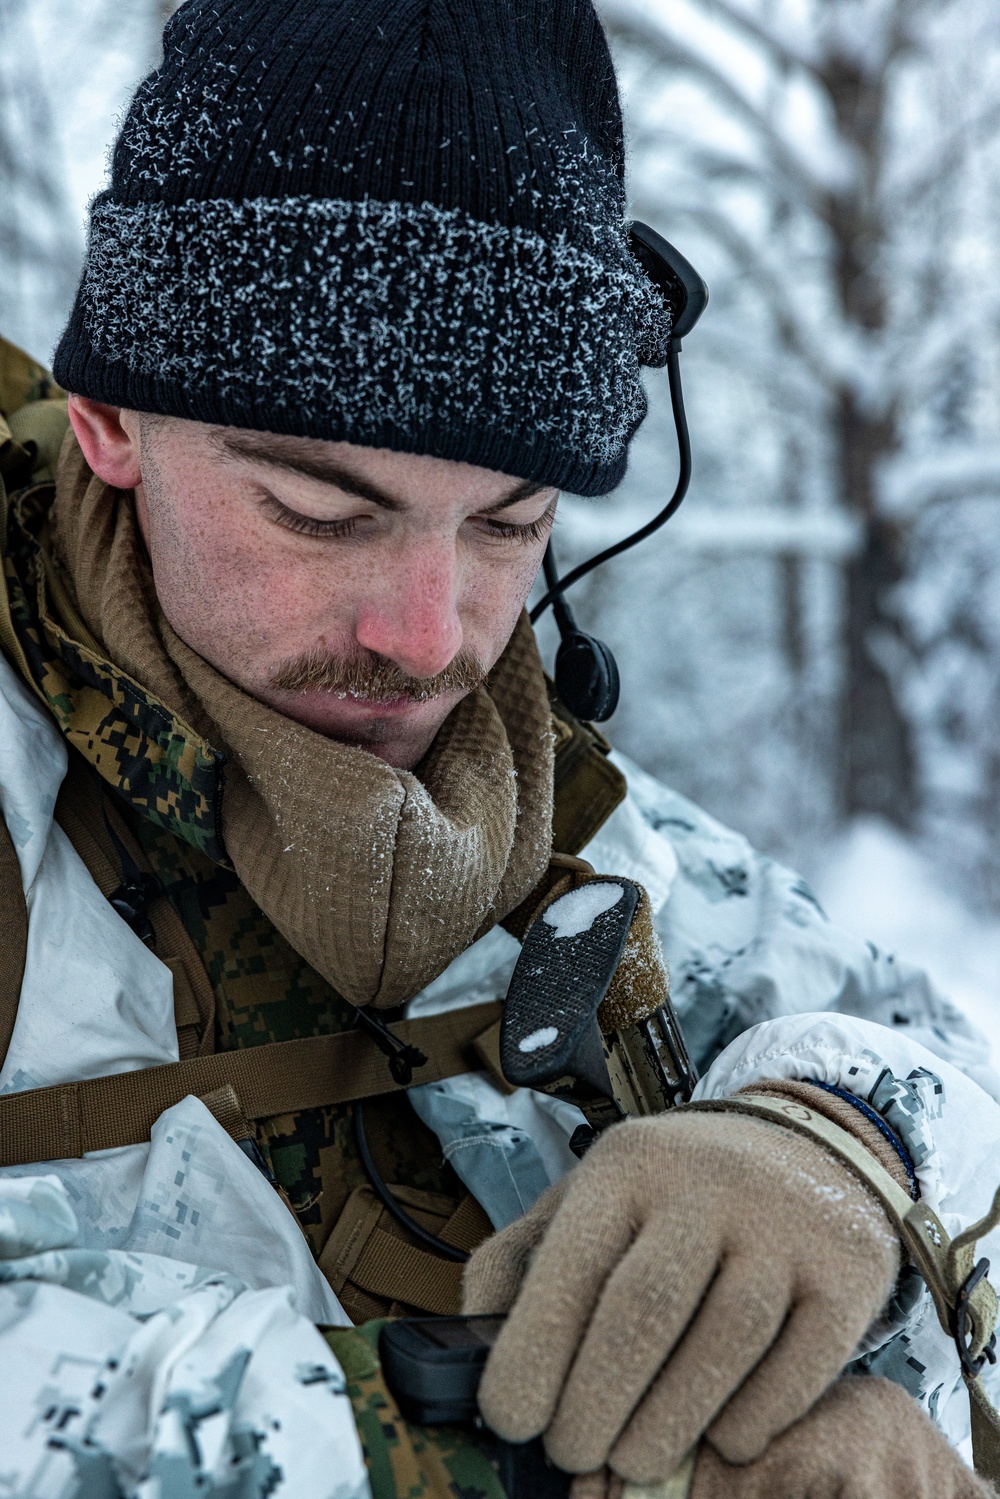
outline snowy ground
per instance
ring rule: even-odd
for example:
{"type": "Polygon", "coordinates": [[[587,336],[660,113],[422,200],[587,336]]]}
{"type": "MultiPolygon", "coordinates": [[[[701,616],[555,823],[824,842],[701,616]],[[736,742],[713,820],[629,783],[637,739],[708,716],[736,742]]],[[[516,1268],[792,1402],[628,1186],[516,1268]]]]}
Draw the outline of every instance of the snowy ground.
{"type": "Polygon", "coordinates": [[[830,919],[925,968],[939,988],[957,1003],[990,1038],[994,1065],[1000,1064],[1000,924],[973,916],[936,876],[935,868],[896,830],[875,818],[858,820],[833,851],[813,884],[830,919]]]}

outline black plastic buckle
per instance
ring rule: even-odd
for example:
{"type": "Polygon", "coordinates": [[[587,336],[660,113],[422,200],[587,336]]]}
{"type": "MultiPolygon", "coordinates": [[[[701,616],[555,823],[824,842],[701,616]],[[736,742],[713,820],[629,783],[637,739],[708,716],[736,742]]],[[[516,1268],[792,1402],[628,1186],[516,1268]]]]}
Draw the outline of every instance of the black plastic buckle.
{"type": "Polygon", "coordinates": [[[366,1008],[358,1007],[357,1014],[361,1029],[365,1031],[388,1060],[390,1075],[397,1085],[407,1087],[411,1084],[414,1069],[426,1065],[428,1057],[416,1047],[398,1037],[366,1008]]]}
{"type": "Polygon", "coordinates": [[[155,934],[148,912],[148,904],[161,893],[162,887],[159,880],[152,874],[136,871],[134,876],[126,879],[107,897],[110,905],[129,926],[142,942],[151,948],[155,946],[155,934]]]}
{"type": "Polygon", "coordinates": [[[235,1143],[261,1173],[273,1188],[280,1191],[280,1185],[276,1177],[268,1164],[257,1143],[251,1136],[236,1140],[235,1143]]]}
{"type": "Polygon", "coordinates": [[[973,1378],[978,1376],[987,1362],[996,1364],[997,1360],[996,1347],[996,1333],[992,1334],[989,1342],[977,1358],[973,1358],[970,1353],[971,1336],[968,1325],[969,1300],[973,1290],[989,1271],[990,1261],[984,1257],[978,1261],[959,1290],[954,1315],[954,1339],[964,1373],[973,1378]]]}

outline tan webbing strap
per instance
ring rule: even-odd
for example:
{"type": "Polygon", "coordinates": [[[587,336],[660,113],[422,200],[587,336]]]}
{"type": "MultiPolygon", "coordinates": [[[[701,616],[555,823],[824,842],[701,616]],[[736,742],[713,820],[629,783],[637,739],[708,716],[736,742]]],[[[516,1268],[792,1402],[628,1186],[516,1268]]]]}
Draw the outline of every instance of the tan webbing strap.
{"type": "Polygon", "coordinates": [[[458,1207],[442,1228],[438,1230],[438,1236],[443,1242],[470,1253],[495,1231],[483,1208],[471,1193],[466,1193],[458,1207]]]}
{"type": "Polygon", "coordinates": [[[0,809],[0,1065],[5,1055],[14,1029],[26,959],[28,921],[19,863],[10,832],[0,809]]]}
{"type": "MultiPolygon", "coordinates": [[[[117,837],[141,871],[152,872],[147,857],[95,773],[77,752],[71,750],[67,772],[57,797],[55,817],[106,899],[121,884],[123,876],[120,859],[105,825],[105,814],[117,837]]],[[[174,983],[174,1007],[180,1059],[213,1051],[214,1044],[215,993],[198,951],[173,906],[162,893],[151,900],[148,913],[156,936],[155,953],[171,971],[174,983]]]]}
{"type": "Polygon", "coordinates": [[[952,1240],[937,1215],[923,1201],[914,1202],[855,1137],[821,1114],[796,1101],[759,1095],[702,1101],[683,1106],[687,1110],[741,1113],[770,1120],[814,1139],[850,1167],[879,1200],[931,1293],[941,1326],[959,1348],[964,1379],[969,1392],[975,1469],[1000,1492],[1000,1415],[989,1399],[977,1367],[993,1336],[998,1314],[998,1298],[984,1274],[977,1280],[973,1277],[976,1242],[1000,1223],[1000,1188],[986,1217],[952,1240]]]}
{"type": "Polygon", "coordinates": [[[230,1083],[201,1095],[200,1101],[206,1106],[220,1125],[232,1139],[239,1142],[253,1139],[254,1131],[243,1111],[241,1102],[230,1083]]]}
{"type": "Polygon", "coordinates": [[[377,1226],[370,1234],[361,1253],[351,1269],[350,1278],[354,1284],[374,1295],[416,1306],[437,1315],[455,1315],[460,1311],[463,1263],[447,1260],[377,1226]]]}
{"type": "MultiPolygon", "coordinates": [[[[444,1315],[457,1314],[461,1308],[462,1264],[439,1256],[414,1243],[412,1237],[392,1219],[370,1185],[364,1185],[351,1194],[319,1257],[319,1267],[354,1320],[385,1314],[392,1303],[444,1315]]],[[[470,1193],[449,1210],[447,1198],[397,1185],[389,1188],[407,1212],[444,1242],[470,1252],[493,1232],[489,1219],[470,1193]]]]}
{"type": "Polygon", "coordinates": [[[565,853],[576,854],[588,843],[627,794],[627,784],[622,772],[609,760],[611,745],[593,725],[577,720],[558,699],[554,684],[548,683],[556,739],[554,777],[553,847],[565,853]]]}
{"type": "MultiPolygon", "coordinates": [[[[400,1090],[389,1074],[388,1060],[361,1030],[336,1033],[191,1058],[181,1062],[73,1083],[0,1096],[0,1167],[80,1156],[86,1153],[146,1141],[159,1114],[190,1094],[201,1096],[228,1085],[234,1089],[244,1114],[251,1120],[339,1104],[400,1090]]],[[[416,1071],[413,1083],[433,1082],[477,1067],[471,1048],[477,1036],[499,1018],[502,1005],[495,1002],[397,1024],[393,1032],[428,1055],[427,1064],[416,1071]]]]}

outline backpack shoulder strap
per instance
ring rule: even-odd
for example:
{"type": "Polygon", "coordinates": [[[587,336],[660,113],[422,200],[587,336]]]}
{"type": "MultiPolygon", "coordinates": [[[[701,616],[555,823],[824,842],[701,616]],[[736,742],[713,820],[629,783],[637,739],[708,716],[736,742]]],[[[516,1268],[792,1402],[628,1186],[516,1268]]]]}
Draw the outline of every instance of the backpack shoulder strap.
{"type": "Polygon", "coordinates": [[[14,1028],[26,961],[28,918],[18,858],[8,826],[0,812],[0,1066],[6,1053],[14,1028]]]}
{"type": "MultiPolygon", "coordinates": [[[[122,884],[123,874],[120,857],[112,841],[111,831],[141,873],[151,873],[148,859],[94,770],[71,748],[67,773],[57,798],[55,817],[106,899],[122,884]]],[[[160,892],[149,901],[148,913],[156,938],[156,954],[171,971],[174,982],[174,1006],[180,1059],[214,1050],[215,991],[195,943],[169,900],[160,892]]]]}
{"type": "MultiPolygon", "coordinates": [[[[86,1153],[146,1141],[159,1114],[189,1095],[201,1096],[234,1138],[248,1138],[247,1121],[340,1104],[395,1091],[407,1085],[393,1079],[386,1055],[366,1033],[358,1029],[210,1055],[212,986],[192,942],[166,898],[158,897],[150,907],[161,950],[176,955],[166,959],[175,976],[175,1009],[181,1054],[179,1063],[9,1094],[0,1098],[0,1167],[82,1156],[86,1153]],[[184,1014],[184,988],[176,982],[182,969],[189,982],[192,1015],[184,1014]],[[212,1100],[224,1094],[234,1107],[220,1111],[212,1100]]],[[[398,1041],[416,1048],[426,1059],[416,1070],[415,1082],[432,1082],[484,1065],[475,1043],[498,1024],[503,1006],[494,1002],[394,1026],[398,1041]]],[[[73,754],[57,803],[57,819],[106,897],[122,879],[101,808],[101,790],[73,754]]],[[[5,1055],[14,1026],[23,975],[27,940],[27,916],[17,858],[7,825],[0,816],[0,1056],[5,1055]]],[[[139,864],[143,853],[110,807],[115,833],[139,864]]]]}
{"type": "Polygon", "coordinates": [[[596,728],[575,718],[556,695],[554,684],[548,683],[555,741],[553,847],[560,854],[576,855],[591,839],[627,795],[627,783],[623,773],[608,759],[612,746],[596,728]]]}
{"type": "Polygon", "coordinates": [[[391,1028],[399,1041],[421,1052],[426,1059],[406,1081],[395,1080],[384,1052],[360,1029],[193,1057],[175,1063],[0,1096],[0,1167],[68,1158],[145,1141],[160,1114],[189,1095],[201,1096],[232,1088],[237,1104],[221,1122],[234,1121],[231,1131],[242,1135],[242,1121],[266,1118],[400,1091],[413,1084],[436,1081],[483,1066],[475,1051],[476,1040],[498,1022],[503,1008],[498,1001],[400,1023],[391,1028]]]}

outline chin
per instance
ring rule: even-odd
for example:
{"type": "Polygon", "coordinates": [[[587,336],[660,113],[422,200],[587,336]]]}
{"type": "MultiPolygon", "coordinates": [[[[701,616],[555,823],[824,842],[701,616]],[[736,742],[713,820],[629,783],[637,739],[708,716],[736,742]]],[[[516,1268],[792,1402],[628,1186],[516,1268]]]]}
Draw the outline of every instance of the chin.
{"type": "Polygon", "coordinates": [[[332,740],[369,753],[396,769],[412,770],[429,750],[437,731],[437,727],[428,732],[400,735],[398,723],[381,721],[376,719],[361,728],[350,730],[336,729],[319,731],[332,740]]]}
{"type": "Polygon", "coordinates": [[[345,713],[343,703],[330,704],[329,700],[307,701],[302,694],[283,693],[272,696],[271,707],[331,740],[367,751],[397,768],[412,768],[427,752],[440,728],[456,703],[440,701],[415,706],[408,712],[395,712],[382,715],[375,711],[360,711],[355,714],[345,713]]]}

